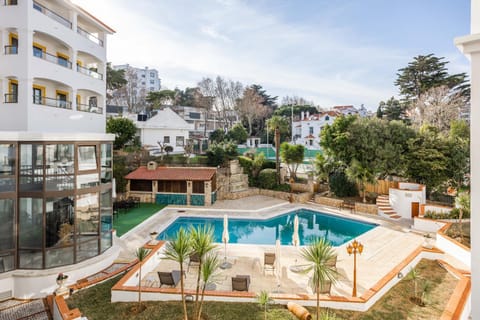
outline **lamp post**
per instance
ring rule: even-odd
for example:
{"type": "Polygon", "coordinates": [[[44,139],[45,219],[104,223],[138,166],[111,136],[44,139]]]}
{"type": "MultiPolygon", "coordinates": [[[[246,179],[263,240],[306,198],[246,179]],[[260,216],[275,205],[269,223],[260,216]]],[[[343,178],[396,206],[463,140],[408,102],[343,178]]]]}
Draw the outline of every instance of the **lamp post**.
{"type": "Polygon", "coordinates": [[[353,288],[352,297],[356,297],[357,296],[356,283],[356,255],[357,253],[361,254],[363,250],[364,246],[359,241],[355,240],[347,246],[347,251],[350,256],[353,252],[354,258],[354,271],[353,276],[354,274],[353,281],[353,288]]]}
{"type": "Polygon", "coordinates": [[[293,124],[293,103],[291,106],[291,143],[294,144],[294,139],[293,124]]]}

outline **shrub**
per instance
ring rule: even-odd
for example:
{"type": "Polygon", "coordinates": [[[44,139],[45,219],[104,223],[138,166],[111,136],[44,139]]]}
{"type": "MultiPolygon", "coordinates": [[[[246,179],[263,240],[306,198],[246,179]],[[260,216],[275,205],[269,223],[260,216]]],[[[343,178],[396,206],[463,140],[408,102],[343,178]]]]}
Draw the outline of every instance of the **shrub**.
{"type": "Polygon", "coordinates": [[[349,180],[343,172],[336,172],[331,174],[329,179],[330,185],[330,191],[334,193],[338,197],[344,197],[357,196],[358,192],[355,183],[349,180]]]}
{"type": "Polygon", "coordinates": [[[206,153],[208,158],[208,166],[217,166],[221,165],[221,166],[226,164],[228,160],[232,159],[237,156],[237,146],[230,141],[219,143],[212,143],[206,153]]]}
{"type": "Polygon", "coordinates": [[[260,188],[269,189],[273,189],[277,186],[276,177],[276,170],[272,169],[264,169],[260,171],[258,182],[259,182],[259,186],[260,188]]]}
{"type": "MultiPolygon", "coordinates": [[[[437,220],[438,219],[459,219],[460,212],[460,208],[453,208],[448,212],[437,212],[429,210],[426,211],[424,215],[425,218],[433,219],[437,220]]],[[[463,218],[469,218],[470,216],[470,212],[466,210],[464,210],[462,217],[463,218]]]]}
{"type": "Polygon", "coordinates": [[[263,163],[262,169],[276,169],[276,163],[274,161],[270,161],[268,160],[263,163]]]}

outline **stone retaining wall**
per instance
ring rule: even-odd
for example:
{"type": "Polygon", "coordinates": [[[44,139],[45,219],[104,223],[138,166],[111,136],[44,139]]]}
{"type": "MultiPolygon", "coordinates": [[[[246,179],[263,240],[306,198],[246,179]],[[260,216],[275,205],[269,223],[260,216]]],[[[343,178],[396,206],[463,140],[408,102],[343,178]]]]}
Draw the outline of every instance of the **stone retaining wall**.
{"type": "Polygon", "coordinates": [[[315,195],[315,200],[314,198],[315,203],[338,208],[342,207],[343,201],[342,199],[338,199],[326,197],[318,195],[315,195]]]}
{"type": "Polygon", "coordinates": [[[290,183],[291,190],[294,192],[308,192],[313,193],[314,191],[314,183],[312,182],[308,182],[308,184],[300,183],[290,183]]]}
{"type": "Polygon", "coordinates": [[[378,207],[374,204],[364,204],[366,203],[355,202],[355,212],[365,213],[375,215],[379,214],[378,213],[378,207]]]}
{"type": "Polygon", "coordinates": [[[292,202],[299,203],[305,203],[310,200],[313,194],[308,192],[300,193],[296,194],[287,192],[276,191],[272,190],[255,188],[250,188],[244,191],[231,193],[225,193],[221,194],[221,199],[219,195],[219,200],[234,200],[243,198],[251,196],[260,195],[267,196],[288,201],[292,198],[292,202]]]}

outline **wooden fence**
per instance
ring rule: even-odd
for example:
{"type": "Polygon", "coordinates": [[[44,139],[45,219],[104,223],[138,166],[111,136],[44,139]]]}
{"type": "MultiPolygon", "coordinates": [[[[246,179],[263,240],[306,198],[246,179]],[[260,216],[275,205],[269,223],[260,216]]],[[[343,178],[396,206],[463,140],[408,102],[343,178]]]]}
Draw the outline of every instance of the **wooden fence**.
{"type": "Polygon", "coordinates": [[[398,188],[398,182],[396,181],[381,180],[377,180],[377,184],[366,184],[365,187],[366,192],[373,192],[379,194],[389,194],[389,188],[398,188]]]}

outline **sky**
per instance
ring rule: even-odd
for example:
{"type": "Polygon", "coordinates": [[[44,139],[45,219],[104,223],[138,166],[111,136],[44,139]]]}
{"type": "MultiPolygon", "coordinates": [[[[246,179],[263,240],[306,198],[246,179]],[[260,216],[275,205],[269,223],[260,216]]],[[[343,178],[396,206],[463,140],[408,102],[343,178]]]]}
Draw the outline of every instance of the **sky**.
{"type": "Polygon", "coordinates": [[[376,110],[380,101],[398,96],[398,89],[394,84],[398,70],[406,66],[415,56],[430,54],[445,58],[450,73],[469,72],[469,62],[454,45],[454,37],[470,34],[470,0],[229,0],[72,0],[117,31],[107,40],[107,59],[114,65],[128,63],[132,66],[143,68],[147,66],[158,70],[163,89],[193,87],[205,77],[221,76],[247,85],[259,84],[271,95],[281,98],[285,96],[300,96],[324,108],[329,108],[335,105],[364,105],[367,109],[376,110]]]}

